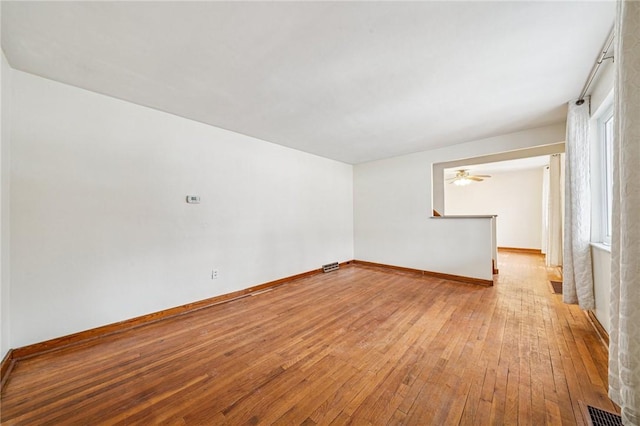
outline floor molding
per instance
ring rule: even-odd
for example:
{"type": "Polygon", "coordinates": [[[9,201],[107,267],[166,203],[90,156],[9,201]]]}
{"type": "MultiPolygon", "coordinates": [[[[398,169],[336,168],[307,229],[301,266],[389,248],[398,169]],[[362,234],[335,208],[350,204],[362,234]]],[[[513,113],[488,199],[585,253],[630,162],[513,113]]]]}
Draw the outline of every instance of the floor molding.
{"type": "Polygon", "coordinates": [[[13,350],[9,348],[9,350],[3,359],[0,365],[0,390],[1,390],[10,374],[11,371],[15,362],[13,355],[13,350]]]}
{"type": "Polygon", "coordinates": [[[597,333],[605,344],[608,349],[609,346],[609,335],[598,319],[595,314],[592,310],[585,311],[587,316],[597,333]]]}
{"type": "Polygon", "coordinates": [[[359,260],[353,260],[353,264],[358,265],[377,267],[418,274],[438,278],[460,282],[488,287],[493,286],[493,281],[476,278],[462,276],[429,271],[416,269],[397,266],[365,261],[359,260]]]}
{"type": "Polygon", "coordinates": [[[498,247],[498,251],[516,252],[521,253],[536,254],[541,255],[543,254],[541,250],[541,249],[524,248],[508,247],[498,247]]]}
{"type": "MultiPolygon", "coordinates": [[[[11,361],[6,368],[4,360],[2,365],[3,381],[5,377],[5,367],[10,373],[10,368],[14,362],[27,358],[73,345],[86,343],[112,334],[121,332],[165,319],[224,303],[264,291],[291,281],[323,273],[323,269],[317,269],[272,281],[237,291],[194,302],[141,316],[64,336],[10,350],[11,361]]],[[[351,264],[352,260],[340,263],[341,267],[351,264]]]]}

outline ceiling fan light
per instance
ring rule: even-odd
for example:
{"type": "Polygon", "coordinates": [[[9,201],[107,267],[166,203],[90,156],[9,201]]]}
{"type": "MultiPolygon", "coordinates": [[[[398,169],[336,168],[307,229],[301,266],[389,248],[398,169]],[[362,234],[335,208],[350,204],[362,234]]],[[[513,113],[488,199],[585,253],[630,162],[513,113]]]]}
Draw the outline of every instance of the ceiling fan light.
{"type": "Polygon", "coordinates": [[[460,186],[465,186],[470,184],[471,182],[472,181],[466,178],[460,178],[462,179],[455,180],[454,183],[455,185],[460,186]]]}

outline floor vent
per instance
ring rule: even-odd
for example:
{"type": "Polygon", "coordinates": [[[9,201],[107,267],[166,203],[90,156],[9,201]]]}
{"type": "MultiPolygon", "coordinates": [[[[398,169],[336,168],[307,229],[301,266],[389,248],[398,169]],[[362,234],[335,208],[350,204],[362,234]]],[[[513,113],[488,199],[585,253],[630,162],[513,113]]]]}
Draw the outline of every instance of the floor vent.
{"type": "Polygon", "coordinates": [[[562,281],[556,281],[550,280],[550,283],[552,288],[552,292],[555,294],[562,294],[563,292],[563,285],[562,281]]]}
{"type": "Polygon", "coordinates": [[[583,413],[586,421],[589,426],[622,426],[621,416],[617,414],[594,407],[589,405],[585,405],[581,403],[583,409],[583,413]]]}
{"type": "Polygon", "coordinates": [[[323,272],[325,273],[334,271],[339,269],[339,264],[338,262],[334,262],[334,263],[327,264],[322,266],[323,272]]]}

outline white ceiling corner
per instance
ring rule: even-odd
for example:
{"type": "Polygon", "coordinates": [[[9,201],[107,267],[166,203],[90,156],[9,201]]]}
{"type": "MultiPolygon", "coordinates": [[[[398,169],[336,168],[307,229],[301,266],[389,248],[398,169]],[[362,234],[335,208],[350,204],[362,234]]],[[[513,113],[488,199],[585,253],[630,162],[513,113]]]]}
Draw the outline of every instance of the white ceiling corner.
{"type": "Polygon", "coordinates": [[[11,65],[17,69],[293,148],[352,164],[449,145],[563,121],[566,102],[577,96],[612,25],[615,12],[615,1],[421,2],[2,2],[2,47],[11,65]]]}

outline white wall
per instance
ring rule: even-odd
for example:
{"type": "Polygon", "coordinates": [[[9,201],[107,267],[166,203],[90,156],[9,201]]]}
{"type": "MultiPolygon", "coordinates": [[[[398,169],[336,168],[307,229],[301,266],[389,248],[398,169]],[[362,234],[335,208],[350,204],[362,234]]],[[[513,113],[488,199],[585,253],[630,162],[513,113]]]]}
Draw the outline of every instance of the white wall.
{"type": "Polygon", "coordinates": [[[353,259],[353,182],[351,166],[44,79],[13,70],[11,184],[11,347],[21,346],[226,293],[317,268],[326,263],[353,259]],[[201,195],[201,205],[190,205],[184,201],[187,194],[201,195]],[[213,281],[210,276],[213,267],[219,269],[219,279],[213,281]]]}
{"type": "Polygon", "coordinates": [[[460,186],[449,184],[445,184],[445,211],[447,215],[476,215],[497,214],[497,243],[499,247],[505,247],[541,249],[542,221],[542,198],[543,168],[532,169],[507,172],[491,173],[492,177],[466,186],[460,186]]]}
{"type": "Polygon", "coordinates": [[[10,146],[10,124],[11,70],[2,51],[0,69],[0,109],[0,127],[1,146],[0,153],[0,180],[1,184],[0,197],[0,359],[4,358],[10,347],[10,310],[9,255],[10,233],[9,212],[10,176],[9,172],[10,146]]]}
{"type": "Polygon", "coordinates": [[[431,165],[435,163],[561,142],[565,136],[565,124],[559,124],[515,133],[404,156],[356,165],[354,173],[355,259],[485,279],[492,279],[490,232],[480,219],[430,219],[432,211],[431,165]]]}
{"type": "Polygon", "coordinates": [[[615,74],[615,63],[611,60],[605,60],[603,63],[598,72],[596,81],[594,83],[590,92],[590,108],[593,114],[598,110],[607,99],[613,89],[615,74]]]}

